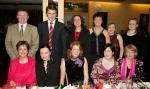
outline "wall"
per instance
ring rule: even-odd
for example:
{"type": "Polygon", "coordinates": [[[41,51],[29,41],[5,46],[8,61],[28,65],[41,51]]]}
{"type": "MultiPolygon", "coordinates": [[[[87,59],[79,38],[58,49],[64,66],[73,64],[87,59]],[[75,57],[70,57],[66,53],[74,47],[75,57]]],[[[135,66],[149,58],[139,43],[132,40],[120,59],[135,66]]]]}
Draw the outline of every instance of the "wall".
{"type": "MultiPolygon", "coordinates": [[[[139,19],[141,13],[150,14],[150,4],[134,4],[122,3],[106,2],[96,2],[90,1],[89,4],[89,23],[91,28],[92,24],[92,17],[94,13],[98,11],[103,12],[108,12],[108,23],[113,22],[115,22],[117,24],[118,32],[122,31],[120,30],[125,30],[127,27],[128,19],[134,17],[139,19]]],[[[150,19],[149,21],[149,33],[150,31],[150,19]]]]}

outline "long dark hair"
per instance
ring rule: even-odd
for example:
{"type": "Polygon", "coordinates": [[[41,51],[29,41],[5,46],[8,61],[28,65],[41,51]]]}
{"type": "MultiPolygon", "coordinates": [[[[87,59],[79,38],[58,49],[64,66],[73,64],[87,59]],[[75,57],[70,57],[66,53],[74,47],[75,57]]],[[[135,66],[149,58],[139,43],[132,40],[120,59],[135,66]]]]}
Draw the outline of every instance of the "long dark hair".
{"type": "Polygon", "coordinates": [[[84,19],[81,15],[75,15],[71,18],[71,25],[70,29],[74,31],[76,27],[75,28],[74,22],[74,18],[77,16],[81,19],[81,29],[86,29],[86,27],[84,19]]]}

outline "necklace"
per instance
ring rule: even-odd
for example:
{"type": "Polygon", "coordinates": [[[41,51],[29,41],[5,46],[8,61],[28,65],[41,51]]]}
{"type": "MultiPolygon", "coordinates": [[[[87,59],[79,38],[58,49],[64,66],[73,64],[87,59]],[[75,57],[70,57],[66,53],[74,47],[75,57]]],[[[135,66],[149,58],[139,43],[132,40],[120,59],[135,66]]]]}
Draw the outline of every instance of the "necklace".
{"type": "Polygon", "coordinates": [[[129,30],[127,33],[128,36],[132,36],[136,34],[136,30],[129,30]]]}

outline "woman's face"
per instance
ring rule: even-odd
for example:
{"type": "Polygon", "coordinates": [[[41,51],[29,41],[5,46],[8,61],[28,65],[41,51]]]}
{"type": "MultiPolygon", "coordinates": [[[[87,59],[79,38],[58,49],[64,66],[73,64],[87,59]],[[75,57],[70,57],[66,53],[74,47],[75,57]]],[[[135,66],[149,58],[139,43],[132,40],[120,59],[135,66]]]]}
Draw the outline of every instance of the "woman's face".
{"type": "Polygon", "coordinates": [[[95,17],[94,20],[94,25],[97,26],[101,26],[102,22],[103,22],[101,17],[95,17]]]}
{"type": "Polygon", "coordinates": [[[104,56],[105,58],[110,59],[112,58],[114,53],[112,51],[110,48],[111,47],[107,47],[104,51],[104,56]]]}
{"type": "Polygon", "coordinates": [[[133,51],[128,49],[126,53],[127,58],[130,59],[131,59],[135,58],[136,53],[133,51]]]}
{"type": "Polygon", "coordinates": [[[40,51],[40,55],[42,60],[45,61],[49,60],[50,58],[51,53],[49,49],[47,48],[41,48],[40,51]]]}
{"type": "Polygon", "coordinates": [[[137,20],[130,20],[128,26],[129,30],[136,30],[136,29],[138,26],[137,22],[135,21],[137,20]]]}
{"type": "Polygon", "coordinates": [[[81,25],[81,18],[79,16],[75,16],[74,19],[74,23],[75,27],[80,27],[81,25]]]}
{"type": "Polygon", "coordinates": [[[116,29],[115,25],[113,24],[112,24],[108,26],[108,33],[110,34],[114,34],[116,29]]]}
{"type": "Polygon", "coordinates": [[[71,53],[72,58],[76,58],[79,57],[80,53],[80,49],[78,45],[74,45],[72,48],[71,53]]]}
{"type": "Polygon", "coordinates": [[[28,53],[28,50],[26,45],[20,45],[18,49],[18,53],[20,57],[27,57],[28,53]]]}

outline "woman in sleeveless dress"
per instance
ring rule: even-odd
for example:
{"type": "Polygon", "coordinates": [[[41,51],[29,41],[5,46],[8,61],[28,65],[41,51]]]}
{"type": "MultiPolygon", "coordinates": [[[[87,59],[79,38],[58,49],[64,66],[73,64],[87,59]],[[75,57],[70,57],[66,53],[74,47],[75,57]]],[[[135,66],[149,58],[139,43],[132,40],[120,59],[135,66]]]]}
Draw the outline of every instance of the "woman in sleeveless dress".
{"type": "Polygon", "coordinates": [[[113,45],[115,49],[114,50],[114,55],[115,59],[122,59],[124,50],[123,41],[122,36],[120,34],[116,33],[117,28],[115,23],[110,23],[108,26],[108,33],[110,37],[111,44],[113,45]]]}

